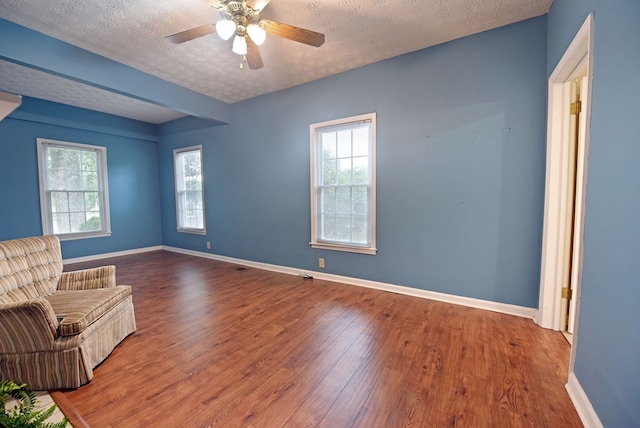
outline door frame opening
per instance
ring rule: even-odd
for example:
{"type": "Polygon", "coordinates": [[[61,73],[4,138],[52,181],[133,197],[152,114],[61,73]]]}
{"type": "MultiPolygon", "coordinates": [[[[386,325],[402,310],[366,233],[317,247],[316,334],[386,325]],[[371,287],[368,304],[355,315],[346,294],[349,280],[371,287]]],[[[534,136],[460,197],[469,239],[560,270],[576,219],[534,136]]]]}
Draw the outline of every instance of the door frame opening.
{"type": "Polygon", "coordinates": [[[582,266],[582,244],[584,217],[584,208],[587,172],[587,160],[591,111],[591,101],[593,66],[593,39],[594,17],[592,12],[587,18],[550,76],[548,82],[547,156],[546,173],[544,218],[539,305],[535,317],[536,323],[543,327],[559,331],[563,330],[561,313],[563,280],[569,268],[564,261],[566,252],[570,250],[566,237],[568,227],[565,221],[568,211],[575,209],[567,201],[567,181],[571,168],[567,160],[570,120],[566,109],[570,103],[570,84],[587,69],[586,90],[586,102],[582,104],[586,122],[585,133],[578,146],[578,166],[574,228],[578,244],[573,264],[575,284],[573,284],[573,297],[577,302],[575,312],[576,319],[570,365],[570,373],[573,372],[575,345],[578,339],[579,300],[582,266]]]}

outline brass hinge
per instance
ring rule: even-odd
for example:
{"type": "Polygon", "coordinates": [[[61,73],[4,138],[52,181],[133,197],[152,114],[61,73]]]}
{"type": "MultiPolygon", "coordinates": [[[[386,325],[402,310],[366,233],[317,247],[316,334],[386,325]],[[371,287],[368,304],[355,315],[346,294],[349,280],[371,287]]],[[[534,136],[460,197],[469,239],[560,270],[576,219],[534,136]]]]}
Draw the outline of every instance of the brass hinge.
{"type": "Polygon", "coordinates": [[[561,297],[568,300],[571,300],[572,296],[572,291],[571,289],[567,287],[563,287],[561,297]]]}
{"type": "Polygon", "coordinates": [[[579,114],[581,111],[581,101],[577,101],[570,104],[570,114],[574,115],[575,114],[579,114]]]}

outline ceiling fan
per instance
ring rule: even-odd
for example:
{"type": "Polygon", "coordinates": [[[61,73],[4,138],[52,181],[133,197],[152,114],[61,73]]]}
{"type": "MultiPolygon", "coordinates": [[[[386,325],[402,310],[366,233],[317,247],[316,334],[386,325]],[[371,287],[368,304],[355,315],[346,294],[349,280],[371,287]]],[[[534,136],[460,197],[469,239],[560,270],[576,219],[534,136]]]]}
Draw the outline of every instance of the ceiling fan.
{"type": "Polygon", "coordinates": [[[234,36],[232,51],[242,56],[241,69],[245,60],[248,64],[250,69],[256,70],[262,68],[263,64],[258,46],[264,42],[267,34],[287,39],[319,48],[325,41],[324,34],[286,24],[259,18],[260,13],[269,4],[270,0],[202,0],[219,11],[223,19],[215,24],[208,24],[184,31],[165,37],[167,41],[176,44],[182,43],[216,32],[223,40],[227,40],[234,36]]]}

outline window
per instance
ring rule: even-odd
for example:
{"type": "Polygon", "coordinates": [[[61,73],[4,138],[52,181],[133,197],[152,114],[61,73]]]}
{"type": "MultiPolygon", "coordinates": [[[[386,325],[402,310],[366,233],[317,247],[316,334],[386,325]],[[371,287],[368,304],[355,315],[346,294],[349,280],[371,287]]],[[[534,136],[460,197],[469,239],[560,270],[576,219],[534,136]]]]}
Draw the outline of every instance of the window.
{"type": "Polygon", "coordinates": [[[174,150],[175,177],[176,195],[177,225],[178,231],[183,232],[201,234],[205,234],[204,193],[202,177],[202,146],[195,146],[174,150]]]}
{"type": "Polygon", "coordinates": [[[375,231],[375,155],[376,113],[310,125],[311,149],[311,199],[312,247],[370,254],[376,254],[375,231]]]}
{"type": "Polygon", "coordinates": [[[106,148],[95,146],[37,138],[38,149],[39,179],[43,234],[56,234],[62,240],[111,235],[109,215],[106,155],[106,148]]]}

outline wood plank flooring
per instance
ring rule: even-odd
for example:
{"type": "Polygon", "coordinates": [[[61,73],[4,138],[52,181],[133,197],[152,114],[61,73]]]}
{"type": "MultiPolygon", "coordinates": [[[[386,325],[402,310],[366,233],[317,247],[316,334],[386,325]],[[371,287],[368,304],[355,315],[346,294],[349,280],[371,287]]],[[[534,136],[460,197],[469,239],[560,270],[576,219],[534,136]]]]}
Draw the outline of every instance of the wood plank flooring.
{"type": "Polygon", "coordinates": [[[51,393],[75,427],[330,427],[578,427],[582,425],[565,389],[570,349],[562,334],[538,328],[532,320],[343,284],[274,273],[170,252],[160,251],[68,266],[65,270],[115,263],[119,284],[132,284],[138,330],[119,345],[95,371],[94,380],[79,389],[51,393]]]}

